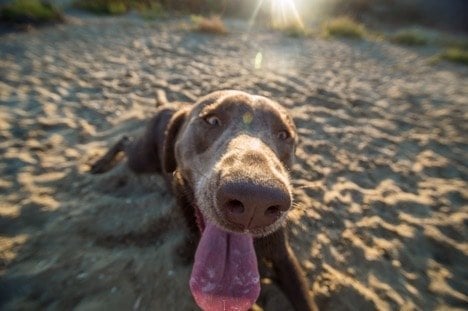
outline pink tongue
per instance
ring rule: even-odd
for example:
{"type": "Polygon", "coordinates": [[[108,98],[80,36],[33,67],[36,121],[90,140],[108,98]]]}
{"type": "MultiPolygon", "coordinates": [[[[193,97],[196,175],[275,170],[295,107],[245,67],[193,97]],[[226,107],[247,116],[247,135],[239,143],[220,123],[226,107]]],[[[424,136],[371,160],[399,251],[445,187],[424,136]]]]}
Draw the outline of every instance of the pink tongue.
{"type": "Polygon", "coordinates": [[[207,222],[195,255],[195,260],[191,276],[190,283],[191,292],[199,306],[205,311],[212,311],[247,310],[252,306],[258,297],[260,291],[259,276],[252,236],[241,234],[229,233],[218,228],[210,222],[207,222]]]}

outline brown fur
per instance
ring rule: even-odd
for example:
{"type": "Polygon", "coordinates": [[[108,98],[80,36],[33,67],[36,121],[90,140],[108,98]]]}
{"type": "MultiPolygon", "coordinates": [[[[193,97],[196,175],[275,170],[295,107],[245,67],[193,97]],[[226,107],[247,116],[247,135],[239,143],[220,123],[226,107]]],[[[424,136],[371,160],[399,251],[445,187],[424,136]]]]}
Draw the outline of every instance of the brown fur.
{"type": "Polygon", "coordinates": [[[137,173],[162,173],[171,187],[183,212],[191,233],[185,252],[192,259],[201,234],[196,223],[195,213],[197,209],[208,219],[228,231],[250,233],[254,238],[254,244],[259,260],[266,259],[271,261],[278,277],[279,284],[297,311],[317,309],[308,292],[308,288],[302,270],[288,244],[284,225],[286,214],[283,209],[275,221],[266,225],[248,227],[242,226],[227,219],[223,204],[216,195],[222,187],[240,183],[256,194],[256,187],[263,187],[274,196],[281,197],[287,209],[291,206],[292,193],[288,172],[293,162],[297,135],[295,126],[287,111],[278,104],[266,98],[237,91],[219,91],[202,98],[193,105],[181,104],[160,108],[150,122],[142,136],[133,141],[124,137],[104,156],[92,166],[91,172],[100,173],[109,169],[113,160],[119,151],[124,151],[128,159],[128,166],[137,173]]]}

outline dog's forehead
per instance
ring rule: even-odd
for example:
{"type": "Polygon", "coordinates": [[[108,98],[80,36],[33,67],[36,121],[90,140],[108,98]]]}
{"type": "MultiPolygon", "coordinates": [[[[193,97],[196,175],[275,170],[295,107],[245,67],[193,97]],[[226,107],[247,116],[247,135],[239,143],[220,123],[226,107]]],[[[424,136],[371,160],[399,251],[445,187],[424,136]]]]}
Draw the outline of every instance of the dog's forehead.
{"type": "Polygon", "coordinates": [[[198,115],[203,112],[208,112],[218,110],[233,112],[237,111],[243,113],[248,112],[264,114],[270,115],[274,115],[280,118],[290,119],[289,113],[279,104],[266,97],[251,94],[240,91],[225,91],[223,92],[216,92],[204,97],[197,102],[192,112],[194,115],[198,115]]]}

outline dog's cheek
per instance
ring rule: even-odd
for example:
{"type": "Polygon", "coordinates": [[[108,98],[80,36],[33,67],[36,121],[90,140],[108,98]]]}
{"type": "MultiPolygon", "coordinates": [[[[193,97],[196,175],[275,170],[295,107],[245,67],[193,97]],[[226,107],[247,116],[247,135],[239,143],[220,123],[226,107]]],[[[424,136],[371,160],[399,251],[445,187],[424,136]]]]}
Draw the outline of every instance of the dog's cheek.
{"type": "Polygon", "coordinates": [[[194,140],[194,152],[196,155],[200,155],[207,151],[211,144],[211,141],[205,137],[204,137],[201,135],[196,135],[195,139],[194,140]]]}
{"type": "Polygon", "coordinates": [[[194,129],[192,133],[193,140],[194,146],[194,153],[197,155],[201,155],[208,151],[218,140],[222,133],[221,129],[194,129]]]}
{"type": "Polygon", "coordinates": [[[197,167],[196,164],[198,164],[193,161],[196,160],[193,155],[194,153],[192,149],[192,144],[190,143],[191,139],[187,135],[183,135],[181,139],[178,140],[175,146],[175,155],[178,166],[178,168],[186,178],[193,182],[198,179],[193,169],[197,167]]]}
{"type": "Polygon", "coordinates": [[[200,210],[204,216],[210,219],[214,219],[216,214],[214,210],[215,206],[214,199],[214,190],[216,186],[212,174],[208,173],[206,175],[200,176],[196,185],[196,198],[197,205],[200,210]]]}
{"type": "Polygon", "coordinates": [[[277,154],[278,158],[286,167],[290,169],[292,166],[294,162],[294,145],[288,142],[285,142],[280,144],[277,148],[277,154]]]}

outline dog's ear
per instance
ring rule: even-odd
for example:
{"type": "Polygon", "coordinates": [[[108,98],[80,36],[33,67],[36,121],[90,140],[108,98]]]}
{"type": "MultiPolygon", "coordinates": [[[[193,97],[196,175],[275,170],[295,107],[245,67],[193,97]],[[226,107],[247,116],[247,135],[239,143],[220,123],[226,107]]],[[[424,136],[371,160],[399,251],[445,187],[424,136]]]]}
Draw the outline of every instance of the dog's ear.
{"type": "Polygon", "coordinates": [[[188,113],[189,109],[184,109],[175,113],[171,118],[168,124],[165,132],[165,136],[163,146],[163,157],[162,161],[163,165],[163,170],[168,173],[175,172],[177,164],[175,157],[175,145],[178,134],[184,123],[188,113]]]}

